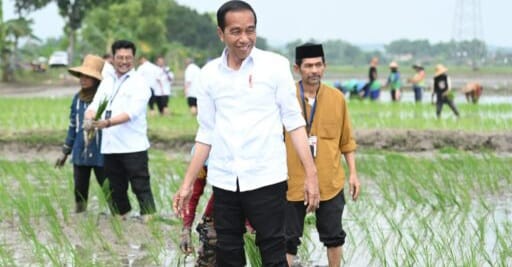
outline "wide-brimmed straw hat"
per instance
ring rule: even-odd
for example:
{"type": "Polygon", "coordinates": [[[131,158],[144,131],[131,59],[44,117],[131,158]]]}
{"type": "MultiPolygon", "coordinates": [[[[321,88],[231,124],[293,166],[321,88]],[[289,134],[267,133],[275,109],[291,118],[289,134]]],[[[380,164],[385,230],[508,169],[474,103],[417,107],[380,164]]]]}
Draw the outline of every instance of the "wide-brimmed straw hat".
{"type": "Polygon", "coordinates": [[[435,76],[436,76],[446,73],[448,70],[444,65],[440,64],[438,64],[437,66],[436,64],[435,71],[435,76]]]}
{"type": "Polygon", "coordinates": [[[102,80],[102,76],[101,73],[104,65],[104,61],[101,57],[94,55],[88,54],[90,55],[86,55],[81,66],[73,67],[68,69],[68,72],[72,75],[76,77],[80,77],[82,74],[96,79],[98,80],[102,80]]]}
{"type": "Polygon", "coordinates": [[[415,64],[411,67],[414,69],[419,70],[423,70],[424,68],[421,64],[417,63],[418,64],[415,64]]]}
{"type": "Polygon", "coordinates": [[[389,65],[389,68],[398,68],[398,63],[396,61],[392,61],[389,65]]]}

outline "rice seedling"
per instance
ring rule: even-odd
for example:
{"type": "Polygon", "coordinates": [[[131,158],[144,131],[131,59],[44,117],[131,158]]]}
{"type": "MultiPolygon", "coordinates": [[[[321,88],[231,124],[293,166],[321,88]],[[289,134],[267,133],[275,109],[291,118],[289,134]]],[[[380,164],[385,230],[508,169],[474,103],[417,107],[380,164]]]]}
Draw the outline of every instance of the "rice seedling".
{"type": "MultiPolygon", "coordinates": [[[[413,103],[391,103],[360,101],[351,101],[349,105],[352,121],[355,129],[402,129],[476,131],[487,133],[494,132],[505,132],[512,129],[512,106],[505,104],[458,104],[462,117],[456,121],[447,109],[443,114],[443,119],[435,119],[435,107],[425,104],[417,105],[413,103]]],[[[69,104],[72,100],[68,97],[60,98],[18,98],[0,99],[0,124],[3,128],[0,132],[0,140],[15,140],[37,144],[60,144],[64,138],[69,121],[69,104]]],[[[196,118],[189,114],[184,98],[179,98],[171,98],[170,105],[172,112],[171,117],[154,116],[149,118],[148,126],[150,139],[155,142],[174,140],[180,140],[189,141],[193,140],[197,126],[196,118]]]]}
{"type": "MultiPolygon", "coordinates": [[[[463,152],[448,147],[426,154],[392,153],[380,150],[365,150],[358,153],[358,172],[363,185],[363,192],[358,202],[347,201],[344,218],[344,227],[348,234],[344,248],[343,260],[346,266],[512,266],[512,246],[509,238],[512,234],[512,212],[508,204],[512,199],[512,157],[485,152],[476,154],[463,152]]],[[[134,218],[122,221],[103,214],[108,208],[101,188],[91,183],[89,210],[83,217],[73,213],[72,172],[70,165],[55,171],[52,160],[41,157],[29,161],[0,159],[0,236],[0,266],[30,265],[47,266],[113,266],[138,263],[148,266],[176,266],[184,261],[177,249],[181,222],[171,211],[172,197],[178,188],[190,157],[188,150],[197,127],[196,119],[189,114],[184,98],[171,98],[172,117],[149,117],[149,135],[156,148],[150,149],[149,160],[153,191],[158,210],[158,217],[146,226],[134,218]],[[171,151],[159,150],[158,143],[173,141],[177,146],[171,151]]],[[[453,119],[448,109],[444,111],[442,119],[436,120],[433,106],[408,103],[376,103],[364,101],[350,101],[350,111],[355,129],[408,129],[451,130],[477,132],[506,132],[512,129],[512,106],[501,104],[457,105],[463,115],[459,120],[453,119]]],[[[63,141],[68,123],[69,98],[0,99],[0,141],[19,141],[34,144],[59,144],[63,141]]],[[[325,248],[319,243],[314,224],[314,216],[307,216],[303,245],[298,249],[301,262],[307,265],[326,265],[325,248]]],[[[248,259],[252,266],[258,266],[259,256],[250,235],[246,236],[248,259]]],[[[137,203],[135,197],[130,193],[131,204],[137,203]]],[[[205,201],[201,200],[198,211],[203,208],[205,201]]],[[[194,233],[196,248],[199,241],[194,233]]]]}

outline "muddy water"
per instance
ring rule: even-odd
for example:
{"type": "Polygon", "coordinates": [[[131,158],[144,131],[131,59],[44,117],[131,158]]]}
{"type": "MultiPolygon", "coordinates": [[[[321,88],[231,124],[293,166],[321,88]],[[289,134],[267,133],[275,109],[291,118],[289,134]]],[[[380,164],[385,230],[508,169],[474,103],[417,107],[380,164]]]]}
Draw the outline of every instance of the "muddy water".
{"type": "MultiPolygon", "coordinates": [[[[483,94],[478,103],[485,104],[499,104],[503,103],[508,104],[512,104],[512,95],[493,95],[483,94]]],[[[415,102],[414,93],[410,91],[406,91],[401,93],[401,98],[400,102],[404,102],[408,103],[415,102]]],[[[379,101],[384,102],[391,102],[391,96],[389,91],[382,91],[380,96],[379,101]]],[[[457,93],[455,99],[455,103],[467,103],[465,96],[460,93],[457,93]]],[[[431,103],[431,93],[425,91],[422,99],[422,103],[431,103]]]]}
{"type": "MultiPolygon", "coordinates": [[[[384,266],[384,264],[374,257],[375,251],[371,251],[371,246],[367,243],[369,238],[374,241],[380,255],[388,255],[388,264],[394,266],[391,260],[396,258],[397,250],[401,249],[402,244],[409,243],[413,244],[417,241],[410,239],[419,232],[426,231],[420,223],[408,222],[406,220],[398,226],[402,229],[398,232],[381,213],[383,211],[374,211],[370,209],[362,213],[354,212],[348,207],[344,214],[344,228],[348,236],[343,250],[344,258],[344,266],[384,266]],[[356,223],[355,216],[371,218],[371,225],[375,226],[372,231],[368,232],[356,223]],[[385,236],[383,244],[379,244],[377,240],[381,240],[385,236]]],[[[483,236],[485,250],[478,253],[488,253],[490,262],[499,262],[500,256],[495,250],[498,240],[496,232],[496,226],[503,226],[512,221],[512,208],[509,203],[512,203],[512,193],[505,196],[488,198],[488,204],[492,210],[483,212],[484,208],[475,201],[474,208],[468,213],[462,213],[457,208],[450,211],[456,230],[447,226],[443,219],[433,217],[429,222],[429,227],[435,229],[436,234],[442,235],[445,233],[463,231],[458,235],[453,235],[450,241],[452,245],[451,249],[455,251],[454,257],[461,257],[465,249],[457,244],[463,244],[467,247],[476,245],[474,236],[478,234],[483,236]],[[478,227],[484,217],[483,229],[478,227]],[[462,221],[462,225],[455,224],[462,221]]],[[[302,260],[302,266],[307,267],[328,266],[325,247],[320,243],[317,231],[312,226],[309,233],[311,242],[306,243],[310,256],[309,260],[302,260]]],[[[393,211],[385,211],[395,218],[407,218],[405,210],[398,207],[393,211]]],[[[414,259],[416,266],[443,266],[438,263],[433,265],[420,259],[414,259]]],[[[410,257],[404,251],[398,260],[410,257]]],[[[429,252],[435,254],[435,248],[431,244],[429,252]]],[[[421,242],[427,243],[431,241],[427,236],[421,242]]],[[[508,257],[508,266],[512,266],[512,258],[508,257]]],[[[474,262],[479,266],[493,266],[478,263],[474,262]]],[[[406,213],[411,213],[410,208],[406,213]]],[[[421,211],[416,211],[421,215],[421,211]]],[[[412,245],[409,249],[413,249],[412,245]]]]}
{"type": "MultiPolygon", "coordinates": [[[[175,240],[179,229],[175,226],[159,223],[159,235],[164,237],[165,242],[158,248],[157,255],[152,247],[156,242],[149,233],[154,230],[134,216],[120,223],[126,237],[121,238],[112,231],[112,220],[98,204],[99,199],[91,199],[89,212],[85,214],[69,214],[70,218],[66,221],[60,215],[59,220],[62,231],[70,241],[77,256],[91,259],[91,263],[101,264],[105,266],[194,266],[194,260],[192,256],[186,258],[177,250],[175,240]],[[93,220],[100,231],[102,237],[109,245],[109,250],[100,245],[92,251],[81,248],[81,238],[77,232],[83,220],[93,220]],[[111,259],[110,251],[114,251],[122,256],[111,259]],[[159,264],[155,264],[154,257],[158,258],[159,264]]],[[[349,200],[344,215],[344,226],[348,235],[344,248],[345,266],[383,266],[379,261],[372,261],[374,254],[367,240],[376,240],[378,246],[384,235],[389,240],[387,244],[383,242],[380,253],[396,256],[397,252],[401,247],[399,239],[403,238],[403,242],[412,242],[410,237],[423,230],[420,223],[412,217],[404,221],[399,218],[408,218],[408,214],[424,214],[421,207],[407,210],[399,206],[387,213],[398,221],[403,221],[401,234],[397,232],[384,215],[382,210],[376,210],[376,207],[358,202],[358,207],[349,200]],[[369,220],[369,232],[365,231],[365,225],[359,224],[358,218],[369,220]]],[[[462,213],[456,208],[447,214],[456,214],[454,221],[465,225],[459,229],[470,229],[472,234],[482,217],[486,217],[483,232],[486,252],[493,262],[498,255],[492,252],[498,239],[493,227],[512,221],[512,193],[499,196],[485,196],[488,207],[484,208],[477,200],[472,204],[473,208],[467,213],[462,213]]],[[[0,220],[0,238],[3,248],[14,252],[14,259],[18,266],[36,266],[37,262],[30,257],[34,253],[20,231],[20,223],[15,215],[14,219],[0,220]]],[[[303,266],[327,266],[325,249],[319,241],[317,232],[312,228],[309,233],[310,238],[307,244],[309,252],[309,260],[303,260],[303,266]]],[[[45,217],[42,218],[33,218],[31,224],[36,231],[39,242],[50,247],[56,245],[48,231],[51,227],[45,217]]],[[[433,216],[430,220],[429,226],[440,232],[451,232],[453,228],[443,229],[445,223],[441,217],[433,216]]],[[[44,148],[35,152],[23,148],[18,150],[31,155],[34,160],[47,152],[44,148]]],[[[453,250],[457,251],[457,244],[474,241],[472,239],[466,240],[467,236],[462,234],[455,237],[453,250]]],[[[67,266],[74,266],[71,252],[67,255],[64,251],[59,257],[64,258],[67,266]]],[[[407,152],[414,157],[430,157],[428,152],[415,153],[407,152]]],[[[169,210],[161,212],[163,218],[173,218],[169,210]]],[[[419,259],[416,264],[422,266],[429,265],[419,259]]],[[[9,160],[19,160],[21,158],[13,157],[9,160]]],[[[368,192],[378,190],[369,188],[368,192]]],[[[16,153],[11,146],[11,153],[16,153]]]]}

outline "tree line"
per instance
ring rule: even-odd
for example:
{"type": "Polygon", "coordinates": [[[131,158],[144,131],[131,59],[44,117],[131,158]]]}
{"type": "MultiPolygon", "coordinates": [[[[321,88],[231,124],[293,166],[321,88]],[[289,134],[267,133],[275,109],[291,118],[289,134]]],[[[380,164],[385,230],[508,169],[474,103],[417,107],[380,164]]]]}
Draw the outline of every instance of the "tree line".
{"type": "MultiPolygon", "coordinates": [[[[18,18],[3,22],[0,4],[0,42],[2,78],[5,81],[14,79],[14,71],[18,63],[23,60],[27,61],[41,56],[48,57],[54,50],[66,50],[71,64],[79,64],[82,57],[87,53],[103,54],[109,52],[109,47],[115,39],[130,39],[137,43],[140,52],[151,58],[160,55],[165,55],[173,69],[181,69],[185,58],[191,57],[201,64],[214,57],[218,56],[223,47],[216,34],[215,13],[199,13],[193,9],[180,5],[172,0],[38,0],[14,0],[14,7],[18,18]],[[25,19],[28,14],[44,7],[52,2],[57,5],[59,12],[65,23],[62,38],[42,40],[38,39],[32,32],[33,21],[25,19]],[[18,47],[20,38],[25,40],[23,47],[18,47]]],[[[406,62],[443,62],[447,64],[461,64],[478,65],[502,63],[512,64],[511,53],[495,53],[491,61],[485,43],[480,40],[458,42],[452,41],[432,44],[427,40],[397,40],[385,45],[380,50],[366,51],[342,39],[322,41],[329,63],[335,65],[349,65],[358,66],[367,64],[370,59],[375,56],[381,57],[384,62],[397,59],[406,62]]],[[[270,47],[265,37],[258,37],[257,46],[263,49],[270,49],[282,54],[293,60],[295,46],[305,42],[319,42],[314,40],[292,40],[282,47],[270,47]]]]}

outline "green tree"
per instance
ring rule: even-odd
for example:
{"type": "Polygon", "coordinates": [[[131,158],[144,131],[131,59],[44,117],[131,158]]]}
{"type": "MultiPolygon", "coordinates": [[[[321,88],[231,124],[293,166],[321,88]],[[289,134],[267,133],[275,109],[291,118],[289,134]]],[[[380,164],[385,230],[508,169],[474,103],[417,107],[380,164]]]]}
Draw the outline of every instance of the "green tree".
{"type": "Polygon", "coordinates": [[[68,39],[68,47],[67,49],[69,61],[72,62],[73,60],[75,44],[77,35],[77,31],[81,28],[82,22],[87,14],[90,10],[101,6],[104,7],[118,0],[15,0],[15,6],[18,13],[34,11],[43,7],[51,2],[55,2],[58,7],[60,16],[64,19],[65,23],[64,30],[68,39]]]}
{"type": "Polygon", "coordinates": [[[121,39],[126,39],[134,41],[142,53],[153,55],[159,54],[165,51],[166,42],[166,32],[165,17],[169,8],[169,1],[161,0],[149,0],[145,1],[129,0],[122,3],[115,3],[110,5],[106,8],[96,8],[90,12],[84,22],[84,27],[82,31],[82,41],[89,44],[93,52],[102,54],[110,51],[110,47],[114,40],[121,39]]]}
{"type": "Polygon", "coordinates": [[[196,11],[184,6],[172,2],[170,9],[166,15],[167,36],[167,40],[173,42],[179,42],[188,47],[192,47],[204,50],[211,56],[219,54],[223,48],[223,44],[220,42],[216,32],[216,25],[212,18],[211,14],[206,13],[200,14],[196,11]]]}
{"type": "Polygon", "coordinates": [[[27,37],[33,39],[39,39],[33,35],[31,25],[33,22],[24,18],[18,18],[9,20],[3,23],[3,49],[2,56],[4,64],[3,65],[3,74],[2,81],[12,81],[15,79],[14,74],[15,67],[19,61],[18,61],[17,57],[18,53],[18,45],[20,38],[27,37]]]}
{"type": "Polygon", "coordinates": [[[33,21],[30,19],[20,18],[16,18],[18,19],[13,19],[6,21],[4,25],[6,38],[12,39],[12,49],[13,49],[12,53],[16,55],[19,43],[19,39],[25,37],[38,40],[38,37],[33,34],[32,27],[33,21]]]}

